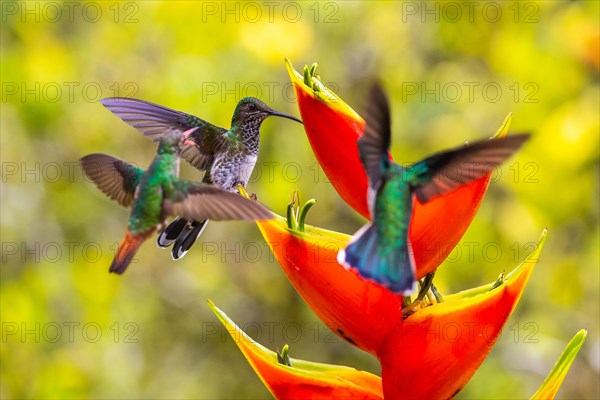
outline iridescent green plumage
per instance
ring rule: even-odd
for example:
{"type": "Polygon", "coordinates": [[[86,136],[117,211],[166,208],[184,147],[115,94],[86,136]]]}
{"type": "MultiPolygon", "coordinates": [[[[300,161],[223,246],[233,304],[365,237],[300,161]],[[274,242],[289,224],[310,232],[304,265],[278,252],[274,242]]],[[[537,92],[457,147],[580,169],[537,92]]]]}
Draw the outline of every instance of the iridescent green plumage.
{"type": "Polygon", "coordinates": [[[375,205],[375,215],[378,215],[382,233],[380,241],[382,246],[392,248],[395,244],[404,242],[407,238],[408,226],[409,222],[405,216],[410,216],[410,212],[412,208],[412,197],[409,183],[404,179],[405,169],[396,164],[392,164],[386,172],[385,182],[376,198],[375,205]]]}
{"type": "Polygon", "coordinates": [[[190,219],[241,220],[272,219],[272,214],[261,205],[230,192],[221,189],[213,185],[182,180],[178,178],[180,148],[192,130],[183,133],[176,129],[169,129],[160,139],[157,153],[148,169],[144,171],[128,163],[104,154],[92,154],[82,158],[81,162],[84,172],[103,192],[123,205],[132,207],[125,237],[121,243],[109,272],[123,273],[137,250],[144,240],[163,224],[167,216],[180,215],[190,219]]]}
{"type": "Polygon", "coordinates": [[[485,175],[497,167],[528,139],[528,135],[515,135],[500,139],[476,142],[469,145],[436,154],[405,168],[393,162],[389,156],[391,125],[388,101],[384,92],[378,85],[372,91],[366,118],[365,134],[358,140],[359,154],[369,180],[368,194],[372,220],[355,234],[345,249],[339,252],[338,259],[344,266],[357,268],[360,274],[405,295],[411,294],[416,288],[415,265],[409,236],[414,194],[419,202],[425,203],[460,186],[485,175]]]}

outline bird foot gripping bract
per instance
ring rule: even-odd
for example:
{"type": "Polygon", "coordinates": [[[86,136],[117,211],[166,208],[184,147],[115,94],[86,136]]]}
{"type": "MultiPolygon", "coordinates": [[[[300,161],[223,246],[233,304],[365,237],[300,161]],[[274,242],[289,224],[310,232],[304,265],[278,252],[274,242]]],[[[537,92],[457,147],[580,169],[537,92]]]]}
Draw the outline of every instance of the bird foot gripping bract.
{"type": "MultiPolygon", "coordinates": [[[[216,126],[193,115],[171,109],[145,101],[127,98],[107,98],[99,101],[117,116],[152,140],[157,141],[167,129],[186,130],[196,128],[190,135],[191,145],[182,146],[181,156],[193,166],[205,173],[203,183],[212,183],[227,191],[236,191],[238,183],[245,187],[251,175],[258,157],[260,137],[260,128],[263,121],[270,116],[277,116],[290,119],[302,123],[302,121],[292,116],[274,110],[258,99],[251,97],[245,97],[238,103],[233,114],[230,130],[216,126]]],[[[173,245],[172,254],[174,260],[183,257],[206,227],[208,219],[192,220],[180,215],[162,232],[157,241],[158,247],[168,247],[173,245]]]]}
{"type": "Polygon", "coordinates": [[[371,279],[399,293],[410,295],[416,290],[415,265],[411,244],[408,235],[413,206],[413,193],[419,202],[423,204],[491,172],[520,148],[530,136],[526,134],[514,135],[498,139],[479,141],[460,147],[435,154],[407,167],[403,167],[390,159],[391,123],[388,100],[382,88],[376,84],[372,90],[367,112],[364,135],[358,140],[359,155],[368,177],[368,200],[372,221],[356,232],[345,249],[338,252],[338,261],[348,268],[355,267],[363,277],[371,279]]]}
{"type": "Polygon", "coordinates": [[[120,244],[116,255],[110,268],[110,272],[121,274],[125,271],[141,244],[170,216],[180,216],[189,220],[263,220],[273,218],[273,214],[262,205],[208,183],[197,183],[178,178],[180,152],[187,146],[191,146],[190,136],[197,128],[190,129],[185,132],[175,128],[167,128],[159,138],[157,152],[151,164],[145,171],[119,159],[105,154],[90,154],[80,160],[85,175],[91,179],[101,191],[124,206],[132,206],[125,237],[120,244]]]}

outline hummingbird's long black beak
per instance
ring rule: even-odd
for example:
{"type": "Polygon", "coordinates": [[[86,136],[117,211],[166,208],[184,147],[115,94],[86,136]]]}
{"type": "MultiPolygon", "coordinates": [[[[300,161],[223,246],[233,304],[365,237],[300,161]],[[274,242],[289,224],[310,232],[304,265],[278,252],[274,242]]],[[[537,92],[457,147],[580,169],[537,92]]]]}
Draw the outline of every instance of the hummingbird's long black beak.
{"type": "Polygon", "coordinates": [[[287,114],[272,110],[273,111],[269,111],[269,115],[281,117],[293,120],[302,124],[303,124],[302,120],[299,119],[293,116],[287,114]]]}

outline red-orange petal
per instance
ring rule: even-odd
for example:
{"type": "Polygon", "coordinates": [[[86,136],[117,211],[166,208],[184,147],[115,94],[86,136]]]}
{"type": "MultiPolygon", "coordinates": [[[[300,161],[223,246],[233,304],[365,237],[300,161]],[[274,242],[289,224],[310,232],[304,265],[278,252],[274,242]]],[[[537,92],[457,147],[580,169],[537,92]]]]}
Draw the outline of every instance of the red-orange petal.
{"type": "Polygon", "coordinates": [[[384,394],[386,398],[411,399],[415,398],[446,399],[454,397],[465,385],[483,361],[498,338],[505,323],[515,307],[522,293],[539,256],[546,235],[545,231],[537,248],[522,264],[506,277],[506,281],[496,288],[483,292],[480,288],[445,297],[445,302],[422,309],[404,320],[393,329],[381,347],[378,355],[381,362],[384,394]]]}
{"type": "Polygon", "coordinates": [[[398,319],[403,302],[402,297],[393,293],[383,286],[363,278],[355,270],[347,270],[337,262],[337,252],[346,245],[350,236],[305,225],[305,232],[300,232],[289,229],[284,219],[280,217],[273,220],[256,222],[263,235],[290,282],[321,320],[334,332],[344,339],[362,349],[375,355],[381,343],[398,319]]]}
{"type": "MultiPolygon", "coordinates": [[[[302,77],[293,68],[290,62],[286,59],[286,65],[295,90],[299,106],[299,110],[310,145],[321,167],[337,192],[345,202],[362,215],[368,218],[369,214],[366,195],[367,185],[367,178],[363,167],[358,157],[357,139],[364,129],[364,120],[351,108],[334,94],[323,87],[317,92],[305,85],[302,77]]],[[[321,84],[316,78],[314,83],[321,84]]]]}
{"type": "Polygon", "coordinates": [[[275,398],[280,399],[330,399],[334,398],[355,399],[383,399],[382,391],[381,378],[377,376],[367,372],[344,366],[317,363],[295,359],[291,359],[291,366],[279,364],[276,353],[260,345],[243,332],[226,314],[209,301],[209,305],[212,310],[222,322],[254,370],[275,398]]]}
{"type": "MultiPolygon", "coordinates": [[[[364,129],[364,120],[350,107],[332,92],[322,85],[318,78],[311,78],[319,90],[315,91],[304,84],[303,76],[294,70],[290,62],[286,59],[286,66],[297,95],[299,109],[310,144],[315,155],[326,175],[342,199],[364,217],[369,218],[369,212],[367,202],[367,180],[365,172],[358,155],[357,141],[364,129]]],[[[454,248],[461,238],[470,224],[488,187],[490,176],[488,175],[463,186],[424,205],[416,201],[413,210],[413,217],[409,233],[419,277],[435,270],[454,248]]],[[[507,133],[510,122],[510,114],[496,135],[500,137],[507,133]]]]}

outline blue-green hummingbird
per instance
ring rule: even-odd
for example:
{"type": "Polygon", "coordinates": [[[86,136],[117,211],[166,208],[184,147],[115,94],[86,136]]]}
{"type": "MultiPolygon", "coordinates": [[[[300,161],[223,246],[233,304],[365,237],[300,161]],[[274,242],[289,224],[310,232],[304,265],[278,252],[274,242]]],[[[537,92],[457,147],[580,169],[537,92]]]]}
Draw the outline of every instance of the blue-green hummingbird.
{"type": "Polygon", "coordinates": [[[355,233],[346,247],[338,252],[338,262],[348,268],[356,268],[361,276],[375,281],[398,293],[409,295],[416,290],[415,264],[408,233],[410,225],[414,199],[413,193],[419,203],[424,204],[437,197],[490,173],[508,158],[528,140],[529,134],[513,135],[498,139],[478,141],[460,147],[435,154],[405,168],[390,159],[391,123],[388,99],[383,89],[378,84],[372,87],[365,120],[365,131],[358,141],[359,155],[369,180],[368,201],[372,220],[355,233]]]}
{"type": "Polygon", "coordinates": [[[160,137],[157,152],[151,164],[145,171],[133,165],[111,156],[99,153],[87,155],[80,160],[85,175],[92,180],[101,191],[124,206],[132,206],[125,237],[121,242],[109,270],[113,273],[122,274],[126,269],[140,246],[158,227],[162,226],[167,216],[180,216],[194,220],[260,220],[273,218],[273,214],[261,204],[220,188],[212,184],[192,182],[178,178],[180,149],[185,145],[196,145],[191,142],[187,143],[190,134],[198,128],[193,128],[183,133],[178,129],[169,128],[160,137]]]}
{"type": "MultiPolygon", "coordinates": [[[[195,142],[195,146],[185,145],[180,156],[201,171],[206,171],[202,182],[212,183],[227,191],[236,191],[237,185],[246,186],[256,163],[259,151],[260,129],[262,122],[271,115],[290,119],[302,123],[300,119],[274,110],[255,97],[247,97],[240,100],[234,111],[230,130],[212,124],[193,115],[178,111],[156,104],[141,100],[129,98],[107,98],[100,101],[111,112],[152,140],[157,141],[167,129],[174,128],[184,131],[195,127],[199,128],[190,135],[190,140],[195,142]]],[[[179,216],[158,236],[157,243],[158,247],[168,247],[173,243],[172,258],[177,259],[183,257],[194,243],[206,226],[208,219],[192,220],[179,216]]]]}

